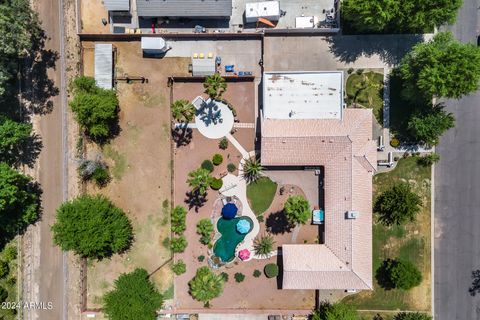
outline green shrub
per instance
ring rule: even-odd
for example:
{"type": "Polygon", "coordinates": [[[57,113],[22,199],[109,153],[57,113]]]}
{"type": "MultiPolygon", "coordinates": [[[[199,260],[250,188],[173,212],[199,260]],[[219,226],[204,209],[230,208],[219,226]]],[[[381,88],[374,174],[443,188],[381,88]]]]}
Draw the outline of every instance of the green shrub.
{"type": "Polygon", "coordinates": [[[177,275],[180,275],[186,272],[186,265],[183,260],[180,260],[175,263],[174,263],[172,267],[172,271],[177,275]]]}
{"type": "Polygon", "coordinates": [[[210,173],[213,172],[214,168],[214,166],[212,162],[213,161],[208,160],[204,160],[201,165],[202,168],[208,170],[210,173]]]}
{"type": "Polygon", "coordinates": [[[257,217],[258,222],[261,222],[259,223],[264,222],[264,218],[263,214],[258,216],[257,217]]]}
{"type": "Polygon", "coordinates": [[[94,171],[91,176],[91,178],[95,183],[97,186],[102,187],[106,186],[111,179],[108,169],[105,167],[97,167],[94,171]]]}
{"type": "Polygon", "coordinates": [[[229,276],[226,272],[222,272],[220,275],[224,281],[224,282],[228,282],[229,278],[229,276]]]}
{"type": "Polygon", "coordinates": [[[405,313],[407,312],[401,312],[394,316],[393,320],[432,320],[432,316],[423,313],[413,312],[405,313]]]}
{"type": "Polygon", "coordinates": [[[171,219],[171,228],[173,232],[177,234],[181,234],[185,231],[186,227],[186,225],[185,221],[187,212],[185,208],[179,205],[172,210],[171,219]]]}
{"type": "Polygon", "coordinates": [[[264,271],[265,275],[269,278],[277,277],[279,273],[279,269],[278,265],[274,263],[269,263],[271,264],[267,264],[264,268],[264,271]]]}
{"type": "Polygon", "coordinates": [[[223,161],[223,156],[220,154],[215,154],[212,159],[213,164],[216,166],[220,165],[223,161]]]}
{"type": "Polygon", "coordinates": [[[399,146],[400,145],[400,141],[396,138],[392,138],[390,141],[390,145],[395,148],[399,146]]]}
{"type": "Polygon", "coordinates": [[[17,249],[15,245],[10,245],[6,247],[3,252],[3,255],[6,261],[9,262],[15,260],[17,257],[17,249]]]}
{"type": "Polygon", "coordinates": [[[422,280],[422,274],[413,263],[405,260],[395,259],[388,259],[383,261],[381,265],[376,272],[376,277],[377,281],[381,287],[387,290],[396,288],[406,290],[408,290],[420,284],[422,280]]]}
{"type": "Polygon", "coordinates": [[[205,245],[210,243],[212,234],[214,230],[214,227],[210,219],[205,218],[200,220],[197,224],[197,234],[201,235],[200,242],[205,245]]]}
{"type": "Polygon", "coordinates": [[[419,164],[424,166],[428,167],[432,165],[440,160],[440,156],[436,153],[432,153],[430,154],[429,154],[419,158],[418,161],[419,164]]]}
{"type": "Polygon", "coordinates": [[[232,173],[237,169],[235,165],[233,163],[229,163],[227,166],[227,171],[231,173],[232,173]]]}
{"type": "Polygon", "coordinates": [[[211,183],[210,186],[213,190],[217,190],[221,189],[223,185],[223,181],[222,179],[214,178],[211,183]]]}
{"type": "Polygon", "coordinates": [[[200,255],[197,259],[199,262],[203,262],[205,260],[205,256],[204,255],[200,255]]]}
{"type": "Polygon", "coordinates": [[[0,278],[4,278],[8,275],[9,271],[9,267],[8,262],[1,260],[0,261],[0,278]]]}
{"type": "Polygon", "coordinates": [[[253,273],[253,276],[256,278],[260,277],[262,273],[260,270],[256,269],[255,269],[253,273]]]}
{"type": "Polygon", "coordinates": [[[8,297],[8,293],[6,289],[1,286],[0,287],[0,303],[3,302],[5,302],[8,297]]]}
{"type": "Polygon", "coordinates": [[[222,138],[219,143],[219,148],[223,150],[226,150],[228,147],[229,143],[227,138],[222,138]]]}
{"type": "Polygon", "coordinates": [[[354,72],[354,68],[350,67],[347,71],[348,74],[350,74],[354,72]]]}
{"type": "Polygon", "coordinates": [[[364,71],[364,69],[360,68],[361,69],[357,69],[356,72],[357,75],[361,75],[364,71]]]}
{"type": "Polygon", "coordinates": [[[241,273],[235,273],[234,277],[236,282],[239,283],[243,282],[245,278],[245,275],[241,273]]]}
{"type": "Polygon", "coordinates": [[[174,253],[179,253],[184,252],[185,248],[187,247],[188,243],[185,237],[183,236],[179,236],[181,237],[172,238],[171,241],[170,245],[171,249],[174,253]]]}

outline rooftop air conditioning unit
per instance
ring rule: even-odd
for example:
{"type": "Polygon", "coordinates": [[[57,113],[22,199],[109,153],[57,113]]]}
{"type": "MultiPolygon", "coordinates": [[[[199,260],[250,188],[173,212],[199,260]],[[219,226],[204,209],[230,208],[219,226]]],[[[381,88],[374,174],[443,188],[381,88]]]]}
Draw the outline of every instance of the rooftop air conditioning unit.
{"type": "Polygon", "coordinates": [[[357,211],[348,211],[347,214],[347,219],[357,219],[359,216],[359,212],[357,211]]]}

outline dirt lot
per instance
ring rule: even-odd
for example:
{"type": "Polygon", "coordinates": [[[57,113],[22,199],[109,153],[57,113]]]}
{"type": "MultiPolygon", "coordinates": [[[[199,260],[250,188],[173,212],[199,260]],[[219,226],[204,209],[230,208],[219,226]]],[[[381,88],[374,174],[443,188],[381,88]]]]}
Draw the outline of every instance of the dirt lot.
{"type": "MultiPolygon", "coordinates": [[[[278,289],[277,279],[268,279],[263,275],[257,279],[252,276],[255,269],[262,270],[268,262],[277,262],[277,256],[268,260],[234,263],[220,269],[219,272],[225,272],[230,276],[222,295],[211,302],[211,312],[240,312],[237,310],[268,310],[272,309],[287,310],[310,310],[314,305],[315,295],[313,291],[283,291],[278,289]],[[236,283],[233,275],[238,272],[243,273],[246,277],[242,283],[236,283]]],[[[203,308],[203,304],[192,299],[188,293],[188,282],[194,275],[197,268],[203,265],[207,265],[208,251],[207,247],[199,243],[199,237],[196,233],[196,223],[203,218],[210,218],[215,200],[218,196],[218,192],[209,191],[206,202],[197,212],[193,207],[187,216],[187,228],[185,235],[189,243],[188,247],[184,253],[176,255],[175,260],[182,259],[187,265],[187,273],[175,277],[175,303],[174,308],[178,310],[194,310],[203,308]],[[198,262],[198,257],[203,255],[207,258],[202,262],[198,262]]],[[[211,159],[214,153],[221,153],[224,157],[224,163],[215,169],[212,175],[217,176],[226,172],[226,164],[231,162],[238,166],[241,155],[230,142],[228,149],[224,151],[219,149],[217,140],[210,140],[202,136],[195,128],[192,132],[192,140],[188,145],[179,147],[176,151],[175,158],[175,204],[186,205],[184,201],[189,188],[186,183],[188,172],[199,167],[202,161],[206,159],[211,159]]],[[[238,113],[238,119],[243,123],[253,123],[255,119],[254,83],[229,83],[227,91],[224,97],[233,104],[238,113]]],[[[174,99],[192,99],[203,92],[201,84],[189,83],[176,83],[174,87],[174,99]]],[[[248,152],[254,149],[254,129],[238,129],[234,136],[248,152]]],[[[301,227],[296,238],[303,243],[303,239],[307,237],[315,239],[317,228],[311,229],[301,227]]],[[[292,232],[280,236],[277,244],[288,243],[292,241],[292,232]]],[[[284,200],[283,197],[274,201],[269,210],[276,213],[284,200]]],[[[301,190],[295,190],[294,193],[301,193],[301,190]]],[[[263,222],[261,229],[265,230],[263,222]]]]}
{"type": "Polygon", "coordinates": [[[110,33],[110,28],[109,24],[103,26],[102,20],[104,17],[108,22],[108,12],[102,3],[102,0],[80,0],[80,15],[81,33],[93,33],[97,34],[110,33]]]}
{"type": "MultiPolygon", "coordinates": [[[[149,81],[145,84],[137,83],[131,84],[119,83],[117,88],[120,105],[120,121],[121,133],[110,144],[105,146],[102,151],[96,150],[89,144],[87,155],[93,158],[99,151],[109,164],[113,180],[106,188],[99,190],[90,186],[89,193],[100,192],[108,196],[129,215],[134,227],[135,241],[130,251],[126,254],[99,262],[90,262],[88,272],[88,308],[99,307],[100,298],[105,291],[111,288],[113,281],[123,272],[128,272],[140,266],[151,273],[155,272],[153,277],[160,290],[171,296],[173,280],[169,265],[156,270],[170,259],[170,252],[163,243],[170,235],[169,205],[171,198],[170,118],[169,111],[169,97],[170,91],[167,87],[167,77],[172,74],[180,74],[187,69],[189,59],[179,58],[151,59],[147,60],[142,58],[139,42],[113,43],[117,50],[117,59],[116,68],[117,74],[127,74],[147,77],[149,81]]],[[[92,62],[86,49],[85,71],[88,75],[92,62]]],[[[85,43],[84,47],[93,47],[92,43],[85,43]]]]}

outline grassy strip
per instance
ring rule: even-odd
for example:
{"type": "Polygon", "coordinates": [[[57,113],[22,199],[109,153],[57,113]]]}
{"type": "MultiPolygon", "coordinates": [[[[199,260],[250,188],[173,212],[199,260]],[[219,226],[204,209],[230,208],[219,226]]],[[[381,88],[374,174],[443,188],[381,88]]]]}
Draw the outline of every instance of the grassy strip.
{"type": "Polygon", "coordinates": [[[352,304],[358,309],[369,310],[392,310],[396,309],[425,311],[430,308],[431,283],[430,270],[430,186],[431,168],[419,166],[415,157],[399,160],[397,167],[392,171],[374,176],[374,197],[401,180],[410,183],[414,189],[423,199],[423,206],[415,222],[409,223],[403,226],[387,227],[375,222],[373,228],[373,275],[385,258],[400,258],[411,261],[421,270],[424,279],[420,286],[408,291],[395,289],[391,290],[386,290],[380,287],[374,277],[374,290],[362,292],[345,298],[345,302],[352,304]]]}

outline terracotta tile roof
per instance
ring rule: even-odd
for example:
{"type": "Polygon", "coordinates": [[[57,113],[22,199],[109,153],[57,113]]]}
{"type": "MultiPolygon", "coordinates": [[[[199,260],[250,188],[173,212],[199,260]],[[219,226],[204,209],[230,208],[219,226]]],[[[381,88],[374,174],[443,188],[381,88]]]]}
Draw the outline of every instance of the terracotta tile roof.
{"type": "Polygon", "coordinates": [[[294,120],[262,119],[261,161],[264,166],[323,166],[325,171],[324,181],[325,189],[325,245],[284,245],[282,249],[284,266],[283,289],[372,289],[372,175],[376,169],[376,147],[372,137],[372,112],[368,109],[345,109],[343,120],[294,120]],[[346,219],[347,211],[359,211],[359,216],[355,219],[346,219]]]}

